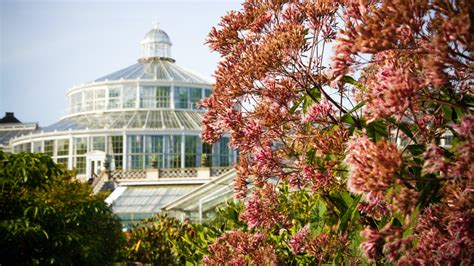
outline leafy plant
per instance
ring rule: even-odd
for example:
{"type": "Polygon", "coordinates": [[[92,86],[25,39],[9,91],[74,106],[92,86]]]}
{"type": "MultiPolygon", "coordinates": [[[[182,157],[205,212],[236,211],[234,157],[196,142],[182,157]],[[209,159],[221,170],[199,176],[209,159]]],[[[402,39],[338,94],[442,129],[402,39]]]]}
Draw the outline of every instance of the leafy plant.
{"type": "Polygon", "coordinates": [[[56,264],[105,265],[112,264],[124,240],[120,222],[114,216],[102,197],[91,195],[91,190],[89,186],[74,180],[72,173],[55,164],[50,157],[42,154],[23,153],[19,154],[6,154],[0,151],[0,263],[6,265],[37,265],[56,264]]]}

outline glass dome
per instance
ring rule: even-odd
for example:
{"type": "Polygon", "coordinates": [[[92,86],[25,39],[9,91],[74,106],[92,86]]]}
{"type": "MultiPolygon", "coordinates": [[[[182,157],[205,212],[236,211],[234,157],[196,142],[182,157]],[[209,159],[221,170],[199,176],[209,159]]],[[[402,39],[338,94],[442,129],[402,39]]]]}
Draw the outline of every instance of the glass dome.
{"type": "Polygon", "coordinates": [[[171,48],[172,44],[169,37],[167,33],[162,30],[158,28],[158,23],[155,23],[155,28],[149,31],[145,36],[141,43],[142,47],[142,60],[154,59],[155,58],[166,59],[171,61],[175,61],[171,57],[171,48]]]}

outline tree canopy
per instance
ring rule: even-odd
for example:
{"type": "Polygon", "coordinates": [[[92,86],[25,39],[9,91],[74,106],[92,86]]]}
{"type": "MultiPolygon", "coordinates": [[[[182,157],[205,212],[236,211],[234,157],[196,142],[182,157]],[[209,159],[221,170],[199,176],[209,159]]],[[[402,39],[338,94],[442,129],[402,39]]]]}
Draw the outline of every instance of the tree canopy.
{"type": "Polygon", "coordinates": [[[102,196],[91,195],[90,186],[74,180],[73,173],[54,163],[51,158],[43,154],[22,153],[18,154],[6,154],[0,150],[0,265],[43,265],[50,264],[73,265],[105,265],[112,264],[116,255],[124,240],[121,224],[113,215],[110,209],[105,203],[102,196]]]}

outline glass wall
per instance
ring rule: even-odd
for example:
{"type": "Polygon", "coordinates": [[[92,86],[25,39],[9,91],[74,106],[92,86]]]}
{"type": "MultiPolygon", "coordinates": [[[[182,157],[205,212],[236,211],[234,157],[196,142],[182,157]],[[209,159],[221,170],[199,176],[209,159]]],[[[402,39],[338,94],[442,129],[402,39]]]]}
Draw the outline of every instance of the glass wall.
{"type": "Polygon", "coordinates": [[[210,89],[182,87],[173,87],[173,97],[172,99],[172,88],[168,86],[143,86],[139,88],[139,100],[137,97],[137,87],[128,85],[124,86],[119,85],[115,85],[105,89],[90,89],[83,92],[77,92],[70,95],[68,100],[69,104],[69,113],[75,113],[84,111],[88,111],[109,109],[132,108],[136,108],[138,100],[138,107],[150,109],[159,108],[171,108],[173,100],[175,109],[189,109],[194,110],[199,109],[198,104],[203,97],[209,97],[211,93],[210,89]]]}
{"type": "Polygon", "coordinates": [[[56,161],[59,165],[60,164],[67,166],[68,164],[69,154],[69,150],[70,146],[69,139],[60,139],[56,141],[57,152],[56,161]]]}
{"type": "Polygon", "coordinates": [[[74,166],[77,170],[79,175],[80,174],[85,174],[86,172],[86,159],[85,155],[87,152],[88,142],[86,137],[82,137],[78,138],[74,138],[74,150],[73,154],[74,158],[74,166]]]}
{"type": "Polygon", "coordinates": [[[165,136],[165,144],[169,144],[165,146],[168,149],[165,149],[165,167],[168,168],[178,168],[182,167],[181,162],[181,154],[182,154],[181,150],[182,138],[181,136],[176,136],[173,135],[169,136],[165,136]]]}
{"type": "Polygon", "coordinates": [[[109,88],[108,95],[108,104],[107,108],[110,109],[112,109],[121,108],[122,104],[121,91],[121,87],[111,87],[113,88],[109,88]]]}
{"type": "Polygon", "coordinates": [[[199,101],[202,99],[202,90],[199,88],[176,87],[175,87],[174,90],[174,100],[175,108],[180,109],[199,109],[198,106],[199,101]]]}
{"type": "Polygon", "coordinates": [[[123,108],[135,108],[136,106],[136,94],[137,90],[136,87],[132,87],[128,86],[123,88],[123,108]]]}
{"type": "Polygon", "coordinates": [[[198,136],[185,136],[185,159],[184,157],[185,163],[185,167],[195,167],[199,166],[199,160],[200,162],[198,147],[198,143],[200,140],[198,136]]]}
{"type": "Polygon", "coordinates": [[[51,156],[51,158],[54,154],[54,140],[45,140],[44,143],[44,152],[45,154],[51,156]]]}
{"type": "Polygon", "coordinates": [[[228,166],[235,161],[234,154],[228,145],[229,141],[227,137],[222,138],[221,141],[213,145],[202,143],[199,136],[163,135],[132,135],[127,137],[127,168],[132,169],[138,169],[149,168],[151,165],[151,161],[156,160],[158,168],[170,168],[193,167],[197,167],[201,166],[201,158],[202,154],[207,154],[208,162],[215,166],[228,166]]]}
{"type": "Polygon", "coordinates": [[[140,100],[140,108],[170,108],[170,87],[145,86],[141,87],[140,100]]]}
{"type": "Polygon", "coordinates": [[[151,167],[151,162],[156,160],[158,168],[187,168],[200,167],[202,162],[202,155],[206,155],[208,164],[206,165],[215,167],[222,166],[229,166],[236,161],[235,153],[229,146],[229,137],[223,137],[219,142],[212,145],[208,144],[202,142],[199,136],[195,135],[128,135],[126,139],[121,135],[117,136],[84,136],[74,137],[70,143],[70,139],[64,139],[37,141],[20,144],[14,146],[14,153],[35,151],[36,152],[42,152],[52,157],[56,162],[67,166],[70,159],[72,167],[76,168],[79,174],[85,174],[86,170],[86,153],[93,151],[103,151],[109,156],[111,169],[145,169],[151,167]],[[123,153],[125,139],[127,148],[126,154],[123,153]],[[124,155],[126,156],[127,164],[124,166],[124,155]]]}
{"type": "Polygon", "coordinates": [[[151,163],[154,159],[157,163],[157,167],[164,167],[163,164],[164,161],[163,158],[164,136],[145,136],[145,168],[150,168],[151,164],[151,163]]]}
{"type": "Polygon", "coordinates": [[[108,136],[107,145],[107,154],[111,156],[112,156],[113,160],[112,165],[111,164],[112,169],[122,169],[123,167],[123,136],[108,136]]]}

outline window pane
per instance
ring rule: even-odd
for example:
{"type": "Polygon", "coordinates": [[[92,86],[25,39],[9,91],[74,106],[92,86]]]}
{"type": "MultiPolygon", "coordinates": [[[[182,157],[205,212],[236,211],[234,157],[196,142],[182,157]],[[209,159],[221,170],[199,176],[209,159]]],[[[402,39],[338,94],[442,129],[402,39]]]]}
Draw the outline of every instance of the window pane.
{"type": "Polygon", "coordinates": [[[109,109],[120,108],[121,106],[121,89],[120,87],[116,87],[114,88],[109,88],[109,100],[108,107],[109,109]]]}
{"type": "Polygon", "coordinates": [[[101,110],[105,108],[105,89],[98,89],[100,90],[95,90],[94,95],[94,110],[101,110]]]}
{"type": "Polygon", "coordinates": [[[146,143],[145,152],[148,153],[162,153],[163,151],[163,136],[147,136],[146,139],[146,143]]]}
{"type": "Polygon", "coordinates": [[[92,150],[105,151],[105,137],[101,136],[97,136],[99,137],[92,137],[91,142],[92,142],[91,149],[92,150]]]}
{"type": "Polygon", "coordinates": [[[170,106],[170,88],[168,87],[157,87],[156,90],[156,107],[159,108],[169,108],[170,106]]]}
{"type": "Polygon", "coordinates": [[[123,88],[123,107],[126,108],[132,108],[136,107],[136,88],[134,87],[127,87],[123,88]]]}
{"type": "Polygon", "coordinates": [[[220,157],[219,166],[228,166],[229,164],[229,145],[228,147],[229,142],[229,138],[227,137],[222,137],[220,141],[219,142],[219,153],[220,157]]]}
{"type": "Polygon", "coordinates": [[[67,139],[63,139],[61,140],[57,140],[57,146],[58,150],[57,155],[60,156],[67,156],[69,152],[69,140],[67,139]]]}
{"type": "Polygon", "coordinates": [[[121,155],[114,155],[113,157],[114,161],[114,165],[115,169],[122,169],[123,167],[123,156],[121,155]]]}
{"type": "Polygon", "coordinates": [[[93,104],[94,92],[92,91],[86,91],[84,94],[85,101],[84,104],[84,111],[91,111],[93,108],[93,104]]]}
{"type": "Polygon", "coordinates": [[[87,138],[83,137],[84,138],[75,138],[75,150],[74,154],[77,155],[81,155],[86,153],[87,151],[87,138]]]}
{"type": "Polygon", "coordinates": [[[107,152],[110,154],[122,154],[123,152],[123,136],[109,136],[108,139],[108,147],[107,152]]]}
{"type": "Polygon", "coordinates": [[[74,166],[77,170],[78,174],[85,174],[86,172],[86,158],[82,156],[75,158],[75,164],[74,166]]]}
{"type": "Polygon", "coordinates": [[[190,106],[188,107],[191,109],[198,109],[198,105],[201,98],[201,89],[197,88],[190,88],[189,93],[190,106]]]}
{"type": "Polygon", "coordinates": [[[198,155],[197,150],[198,137],[196,136],[185,136],[185,167],[197,167],[198,160],[197,155],[198,155]]]}
{"type": "Polygon", "coordinates": [[[38,142],[33,142],[33,151],[34,153],[38,153],[42,151],[42,147],[43,145],[42,141],[36,141],[38,142]]]}
{"type": "Polygon", "coordinates": [[[58,158],[57,161],[57,163],[61,165],[66,166],[68,165],[68,158],[58,158]]]}
{"type": "Polygon", "coordinates": [[[143,87],[141,88],[140,103],[140,107],[145,108],[154,108],[156,105],[156,98],[155,94],[156,92],[156,88],[154,87],[143,87]]]}
{"type": "Polygon", "coordinates": [[[53,156],[54,152],[54,140],[46,140],[44,143],[44,152],[46,155],[53,156]]]}
{"type": "Polygon", "coordinates": [[[211,93],[211,90],[209,89],[205,89],[205,97],[207,97],[205,98],[210,97],[211,93]]]}
{"type": "Polygon", "coordinates": [[[142,169],[143,167],[143,155],[130,155],[128,158],[128,164],[130,169],[142,169]]]}
{"type": "Polygon", "coordinates": [[[80,112],[82,107],[82,93],[80,92],[81,93],[76,93],[71,96],[71,105],[70,107],[73,113],[78,112],[80,112]]]}
{"type": "Polygon", "coordinates": [[[170,137],[169,135],[169,155],[168,153],[169,165],[167,165],[171,168],[180,168],[181,166],[181,136],[175,136],[171,135],[170,137]]]}
{"type": "Polygon", "coordinates": [[[176,87],[174,91],[174,96],[175,108],[179,108],[186,109],[188,108],[188,88],[180,87],[176,87]]]}
{"type": "Polygon", "coordinates": [[[134,135],[136,136],[128,136],[128,147],[127,152],[130,153],[143,153],[143,136],[139,135],[134,135]]]}

